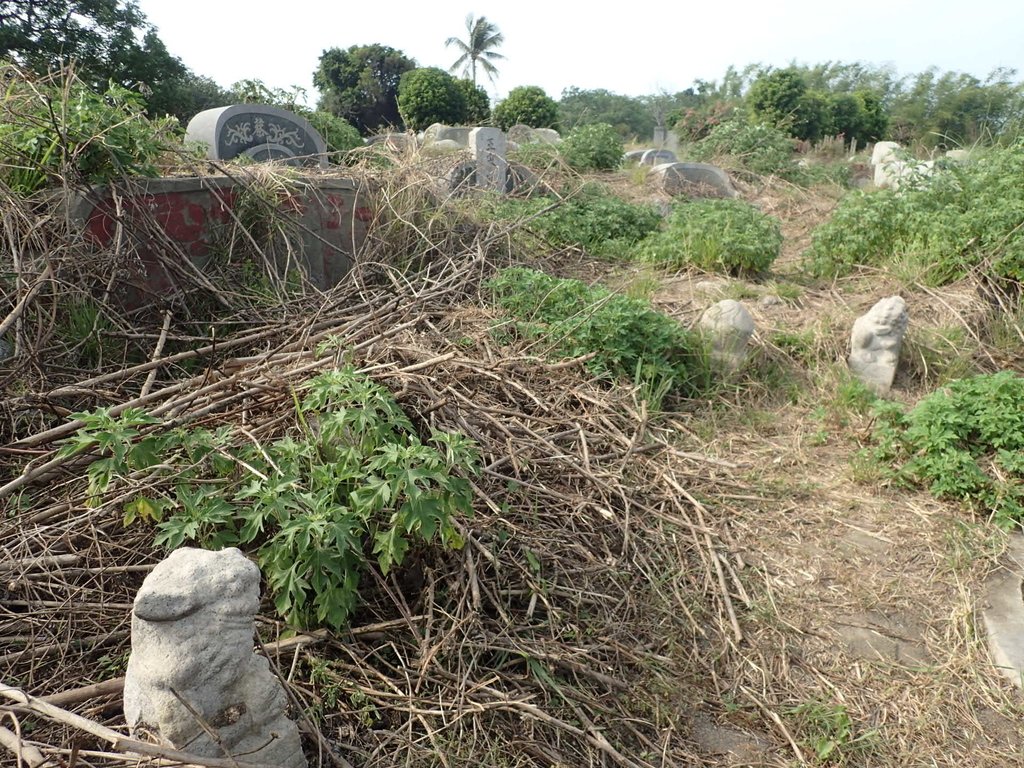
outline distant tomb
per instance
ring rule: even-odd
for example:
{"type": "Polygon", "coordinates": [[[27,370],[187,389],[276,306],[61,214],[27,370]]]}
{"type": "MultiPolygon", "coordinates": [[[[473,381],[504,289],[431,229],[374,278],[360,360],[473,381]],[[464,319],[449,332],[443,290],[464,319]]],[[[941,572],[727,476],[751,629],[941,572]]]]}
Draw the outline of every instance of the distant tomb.
{"type": "Polygon", "coordinates": [[[185,138],[186,142],[197,142],[206,146],[208,159],[221,161],[244,157],[260,162],[281,161],[296,165],[327,167],[327,147],[322,137],[307,120],[289,111],[266,105],[241,104],[205,110],[194,116],[187,126],[185,138]]]}
{"type": "Polygon", "coordinates": [[[692,197],[712,197],[727,198],[736,197],[737,193],[728,175],[721,169],[715,166],[702,163],[674,162],[660,164],[653,167],[651,171],[652,176],[661,183],[665,192],[671,195],[686,195],[692,197]]]}

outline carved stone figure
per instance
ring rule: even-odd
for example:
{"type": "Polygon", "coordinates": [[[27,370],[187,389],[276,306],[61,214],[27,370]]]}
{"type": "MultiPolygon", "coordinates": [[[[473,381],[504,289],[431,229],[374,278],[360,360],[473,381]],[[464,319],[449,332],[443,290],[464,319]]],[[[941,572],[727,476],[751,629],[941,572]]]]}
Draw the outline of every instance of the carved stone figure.
{"type": "Polygon", "coordinates": [[[124,712],[132,735],[166,744],[198,756],[233,757],[244,762],[299,768],[307,767],[296,725],[286,717],[287,698],[265,657],[254,654],[254,616],[259,606],[259,569],[236,548],[212,551],[182,547],[172,553],[147,576],[134,601],[132,624],[132,650],[125,679],[124,712]]]}
{"type": "Polygon", "coordinates": [[[886,395],[890,391],[897,367],[902,340],[908,324],[908,316],[904,300],[898,296],[891,296],[880,300],[865,314],[855,321],[851,337],[851,350],[848,360],[849,369],[857,378],[879,395],[886,395]]]}
{"type": "Polygon", "coordinates": [[[738,370],[746,360],[748,343],[755,329],[753,318],[745,307],[738,301],[727,299],[710,306],[701,316],[699,325],[711,344],[711,358],[716,367],[726,372],[732,372],[738,370]]]}

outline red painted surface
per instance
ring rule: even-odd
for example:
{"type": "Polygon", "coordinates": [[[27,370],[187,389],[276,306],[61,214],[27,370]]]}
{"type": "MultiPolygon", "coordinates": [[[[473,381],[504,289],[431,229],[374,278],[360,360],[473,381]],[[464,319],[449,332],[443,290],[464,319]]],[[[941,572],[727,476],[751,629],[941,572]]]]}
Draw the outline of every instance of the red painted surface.
{"type": "MultiPolygon", "coordinates": [[[[216,226],[231,223],[238,195],[233,187],[206,184],[203,180],[168,179],[151,182],[149,192],[132,194],[127,190],[118,191],[118,206],[109,193],[92,203],[85,203],[84,227],[87,234],[98,246],[110,246],[117,235],[118,209],[121,217],[121,235],[125,243],[134,246],[142,269],[131,281],[141,294],[150,293],[163,294],[174,289],[173,281],[161,260],[180,258],[184,255],[200,266],[208,254],[216,226]],[[161,185],[178,188],[154,193],[151,188],[161,185]]],[[[355,190],[341,188],[327,181],[328,191],[314,191],[283,195],[279,200],[279,210],[299,219],[303,232],[305,258],[311,275],[326,289],[336,284],[348,270],[354,253],[365,239],[367,224],[372,218],[372,211],[361,202],[355,190]]]]}

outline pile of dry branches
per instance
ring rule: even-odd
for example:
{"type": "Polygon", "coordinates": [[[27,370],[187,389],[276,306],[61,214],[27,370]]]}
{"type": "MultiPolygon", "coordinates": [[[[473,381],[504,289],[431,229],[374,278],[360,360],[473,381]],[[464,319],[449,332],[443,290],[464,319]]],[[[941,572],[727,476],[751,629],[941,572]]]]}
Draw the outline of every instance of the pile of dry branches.
{"type": "Polygon", "coordinates": [[[406,167],[376,180],[380,214],[350,279],[326,294],[307,287],[257,302],[225,274],[213,277],[178,267],[183,292],[160,311],[124,316],[106,301],[126,252],[95,252],[49,207],[12,201],[2,225],[15,276],[4,296],[4,330],[18,326],[18,353],[0,364],[5,397],[0,463],[0,684],[1,742],[26,765],[135,765],[139,754],[206,765],[236,764],[186,756],[126,739],[118,681],[129,649],[130,605],[143,576],[162,558],[147,524],[123,525],[122,505],[147,479],[128,477],[98,505],[89,505],[83,475],[90,456],[58,457],[60,444],[80,426],[68,414],[104,405],[116,414],[133,405],[160,419],[160,430],[182,425],[230,428],[240,440],[271,441],[287,432],[294,394],[313,375],[346,360],[389,389],[417,427],[460,431],[477,442],[483,471],[474,482],[475,516],[457,521],[467,545],[458,552],[427,551],[386,577],[375,571],[361,585],[362,604],[347,633],[291,635],[268,604],[259,621],[261,640],[291,694],[315,765],[692,765],[687,712],[712,690],[715,665],[741,635],[732,602],[747,599],[726,536],[698,500],[729,467],[684,450],[670,420],[654,419],[630,388],[592,380],[581,361],[551,362],[525,346],[500,346],[490,331],[501,320],[488,308],[483,282],[509,258],[509,231],[482,229],[425,191],[432,186],[406,167]],[[107,341],[87,372],[57,326],[70,298],[81,291],[96,299],[102,313],[88,337],[107,341]]]}

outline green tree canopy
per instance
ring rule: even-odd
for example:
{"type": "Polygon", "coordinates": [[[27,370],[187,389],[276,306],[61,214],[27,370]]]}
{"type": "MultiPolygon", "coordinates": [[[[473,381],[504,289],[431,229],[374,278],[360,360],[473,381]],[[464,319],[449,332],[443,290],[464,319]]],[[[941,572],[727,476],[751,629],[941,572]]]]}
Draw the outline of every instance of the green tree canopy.
{"type": "Polygon", "coordinates": [[[200,109],[220,100],[227,94],[207,79],[197,77],[176,57],[171,55],[134,0],[0,0],[0,55],[37,72],[43,72],[73,63],[81,79],[103,92],[111,81],[121,86],[140,90],[146,97],[149,111],[156,114],[171,113],[184,120],[200,109]]]}
{"type": "Polygon", "coordinates": [[[604,89],[585,90],[574,87],[564,89],[559,105],[560,125],[570,128],[601,123],[611,125],[622,140],[634,137],[650,138],[657,121],[650,105],[642,99],[616,94],[604,89]]]}
{"type": "Polygon", "coordinates": [[[468,39],[464,40],[450,36],[445,42],[446,47],[455,46],[460,53],[459,57],[450,68],[453,73],[461,67],[465,73],[470,75],[470,79],[475,85],[478,64],[492,82],[497,74],[497,69],[493,62],[506,58],[494,50],[503,44],[505,38],[495,25],[483,16],[474,19],[473,14],[468,14],[465,21],[468,39]]]}
{"type": "Polygon", "coordinates": [[[416,67],[416,62],[399,50],[379,44],[357,45],[344,50],[337,48],[328,49],[321,55],[318,69],[314,74],[314,85],[322,92],[318,108],[344,118],[365,135],[384,127],[402,125],[398,104],[398,89],[401,76],[416,67]]]}
{"type": "Polygon", "coordinates": [[[461,78],[457,80],[457,85],[462,92],[466,100],[466,111],[465,120],[466,124],[482,125],[488,122],[491,116],[490,100],[486,90],[467,79],[461,78]]]}
{"type": "Polygon", "coordinates": [[[496,124],[505,131],[515,124],[524,124],[531,127],[555,128],[558,124],[558,104],[546,94],[544,90],[537,86],[520,86],[511,90],[506,98],[495,107],[493,114],[496,124]]]}
{"type": "Polygon", "coordinates": [[[466,98],[456,81],[450,74],[438,68],[433,67],[410,70],[402,75],[399,86],[398,98],[399,110],[407,128],[418,132],[434,123],[454,125],[465,122],[467,110],[466,98]]]}

